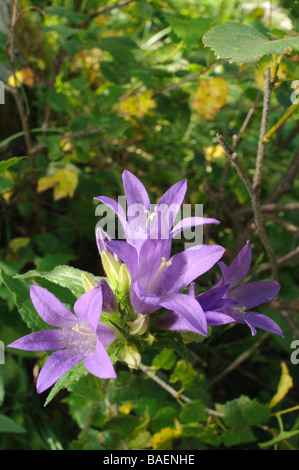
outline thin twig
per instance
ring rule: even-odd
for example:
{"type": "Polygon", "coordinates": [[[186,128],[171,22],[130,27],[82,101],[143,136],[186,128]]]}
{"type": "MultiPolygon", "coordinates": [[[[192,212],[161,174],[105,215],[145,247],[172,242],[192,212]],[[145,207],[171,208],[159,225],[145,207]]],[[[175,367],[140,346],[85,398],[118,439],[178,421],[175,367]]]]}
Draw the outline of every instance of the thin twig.
{"type": "Polygon", "coordinates": [[[224,377],[230,373],[251,356],[269,336],[269,333],[265,333],[255,344],[254,342],[253,346],[246,351],[240,355],[224,370],[217,376],[214,379],[210,380],[209,387],[213,386],[216,383],[220,381],[224,377]]]}
{"type": "Polygon", "coordinates": [[[133,2],[137,2],[140,0],[122,0],[120,1],[115,3],[111,5],[103,7],[91,13],[86,20],[83,21],[82,26],[84,28],[86,28],[90,24],[93,19],[103,14],[105,14],[113,10],[113,9],[120,8],[129,4],[133,2]]]}
{"type": "Polygon", "coordinates": [[[18,87],[16,76],[15,63],[14,44],[15,28],[17,23],[21,16],[28,8],[24,9],[17,15],[18,0],[16,0],[13,5],[11,25],[7,41],[5,48],[7,56],[9,60],[15,81],[15,87],[11,87],[6,85],[5,89],[11,93],[15,101],[20,119],[25,141],[27,154],[28,154],[30,165],[32,172],[35,210],[36,226],[39,233],[41,230],[41,210],[39,196],[37,189],[37,183],[35,171],[35,162],[33,152],[32,153],[33,148],[28,121],[23,103],[21,94],[18,87]]]}
{"type": "Polygon", "coordinates": [[[261,177],[266,145],[263,141],[265,135],[267,131],[269,113],[271,93],[272,88],[271,85],[271,68],[267,66],[265,76],[265,87],[264,94],[263,109],[261,125],[260,136],[259,140],[258,147],[255,172],[254,173],[252,186],[255,193],[259,195],[261,187],[261,177]]]}
{"type": "Polygon", "coordinates": [[[252,187],[250,182],[247,176],[245,171],[241,165],[238,159],[237,153],[233,151],[224,139],[222,135],[218,133],[217,132],[216,136],[220,145],[221,145],[225,152],[231,164],[234,166],[243,182],[251,198],[252,196],[252,187]]]}
{"type": "MultiPolygon", "coordinates": [[[[165,390],[173,397],[176,399],[180,399],[186,403],[188,403],[192,402],[192,400],[184,395],[179,393],[173,388],[155,374],[150,368],[151,367],[146,366],[141,363],[139,366],[140,370],[145,373],[145,374],[159,385],[165,390]]],[[[206,411],[208,415],[213,416],[223,417],[223,413],[218,412],[214,410],[207,408],[206,407],[206,411]]]]}
{"type": "MultiPolygon", "coordinates": [[[[264,212],[271,212],[288,211],[299,210],[299,202],[293,202],[289,203],[274,203],[262,204],[261,207],[261,211],[264,212]]],[[[239,209],[234,212],[234,216],[239,217],[245,215],[252,214],[253,210],[251,206],[248,207],[239,209]]]]}
{"type": "Polygon", "coordinates": [[[202,75],[213,69],[217,66],[225,63],[225,61],[216,61],[216,62],[197,72],[189,75],[184,78],[177,83],[173,84],[170,85],[162,89],[155,92],[153,96],[154,97],[168,93],[168,92],[180,87],[182,85],[197,78],[202,75]]]}

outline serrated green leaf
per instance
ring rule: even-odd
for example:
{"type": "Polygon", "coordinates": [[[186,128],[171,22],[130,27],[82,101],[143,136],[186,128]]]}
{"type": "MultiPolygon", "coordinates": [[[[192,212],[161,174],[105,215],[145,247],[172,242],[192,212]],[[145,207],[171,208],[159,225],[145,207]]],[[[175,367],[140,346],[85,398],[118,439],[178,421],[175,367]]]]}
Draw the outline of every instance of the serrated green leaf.
{"type": "Polygon", "coordinates": [[[29,328],[34,331],[38,331],[50,328],[41,318],[36,311],[32,303],[30,296],[30,286],[31,284],[29,280],[18,278],[8,276],[3,270],[0,271],[2,279],[5,285],[9,291],[15,295],[16,305],[19,311],[22,318],[29,328]]]}
{"type": "Polygon", "coordinates": [[[81,274],[83,271],[73,267],[65,265],[60,265],[55,268],[49,272],[41,272],[34,270],[28,271],[27,273],[17,276],[18,278],[27,279],[38,279],[39,277],[44,278],[52,282],[60,285],[67,288],[78,298],[85,293],[85,291],[82,283],[81,274]]]}
{"type": "Polygon", "coordinates": [[[192,423],[197,424],[201,421],[205,421],[207,417],[205,404],[199,400],[195,400],[192,402],[188,403],[184,405],[182,410],[180,414],[180,419],[183,423],[190,424],[192,423]]]}
{"type": "Polygon", "coordinates": [[[75,366],[71,369],[58,380],[53,386],[45,402],[44,406],[47,406],[50,402],[60,390],[65,389],[69,387],[79,380],[84,376],[88,374],[88,372],[85,368],[83,362],[81,362],[75,366]]]}
{"type": "Polygon", "coordinates": [[[251,64],[256,63],[259,59],[265,55],[272,54],[277,56],[286,54],[290,49],[299,50],[299,36],[290,37],[276,40],[271,40],[266,36],[262,34],[250,26],[239,23],[228,22],[214,27],[204,35],[203,39],[204,45],[213,49],[218,58],[226,59],[243,64],[251,64]]]}

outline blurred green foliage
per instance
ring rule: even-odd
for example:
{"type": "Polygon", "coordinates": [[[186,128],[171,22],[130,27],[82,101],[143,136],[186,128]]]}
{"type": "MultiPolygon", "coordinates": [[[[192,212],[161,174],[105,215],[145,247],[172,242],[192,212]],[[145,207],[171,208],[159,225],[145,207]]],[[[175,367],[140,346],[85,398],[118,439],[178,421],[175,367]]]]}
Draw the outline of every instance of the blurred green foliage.
{"type": "MultiPolygon", "coordinates": [[[[0,243],[0,339],[6,345],[35,328],[43,328],[33,311],[27,291],[32,280],[47,288],[67,304],[72,305],[82,286],[75,282],[77,270],[85,270],[99,277],[103,274],[95,243],[96,207],[95,196],[104,195],[116,198],[122,194],[121,172],[126,168],[137,175],[147,188],[154,204],[168,187],[184,177],[188,178],[187,204],[203,204],[205,216],[219,218],[221,227],[210,226],[205,232],[205,243],[219,243],[227,249],[224,261],[230,261],[249,237],[253,248],[255,272],[252,279],[269,279],[270,271],[266,267],[268,260],[258,236],[253,229],[249,195],[234,168],[229,165],[216,137],[218,131],[230,142],[239,131],[258,94],[263,91],[265,67],[270,64],[273,72],[279,61],[278,79],[272,95],[269,122],[270,129],[290,107],[294,81],[298,78],[298,4],[289,0],[273,2],[244,2],[237,0],[149,0],[129,1],[118,9],[113,1],[84,0],[20,1],[17,8],[21,15],[13,30],[14,47],[13,70],[9,55],[11,39],[6,30],[0,31],[0,77],[7,85],[5,105],[0,105],[1,128],[0,163],[1,238],[0,243]],[[69,265],[68,275],[62,279],[60,265],[69,265]],[[15,93],[21,98],[23,113],[16,108],[15,93]],[[30,143],[26,137],[24,116],[30,130],[30,143]]],[[[186,345],[188,362],[176,351],[167,348],[162,353],[150,347],[142,361],[153,373],[177,393],[173,395],[145,373],[128,371],[120,363],[117,377],[104,391],[102,382],[90,377],[73,378],[54,397],[37,396],[34,382],[46,355],[5,350],[5,364],[0,365],[0,449],[198,449],[225,448],[254,450],[265,448],[298,449],[298,366],[290,363],[290,345],[294,335],[277,310],[264,307],[263,311],[277,321],[285,333],[285,339],[267,335],[259,344],[262,332],[253,338],[245,327],[224,326],[216,330],[202,343],[191,342],[186,345]],[[278,387],[282,361],[286,364],[294,385],[272,411],[268,406],[278,387]],[[222,374],[238,357],[241,362],[222,374]],[[242,354],[249,352],[248,357],[242,361],[242,354]]],[[[294,113],[275,134],[267,147],[263,171],[261,200],[265,201],[285,174],[298,148],[298,114],[294,113]]],[[[281,209],[265,220],[266,233],[278,259],[298,247],[298,210],[281,209]]],[[[250,178],[253,172],[260,130],[262,103],[260,99],[238,146],[239,159],[250,178]]],[[[295,258],[280,268],[281,297],[285,302],[299,299],[298,262],[295,258]]],[[[298,203],[298,177],[278,203],[298,203]]],[[[208,288],[218,275],[216,270],[201,278],[201,288],[208,288]]]]}

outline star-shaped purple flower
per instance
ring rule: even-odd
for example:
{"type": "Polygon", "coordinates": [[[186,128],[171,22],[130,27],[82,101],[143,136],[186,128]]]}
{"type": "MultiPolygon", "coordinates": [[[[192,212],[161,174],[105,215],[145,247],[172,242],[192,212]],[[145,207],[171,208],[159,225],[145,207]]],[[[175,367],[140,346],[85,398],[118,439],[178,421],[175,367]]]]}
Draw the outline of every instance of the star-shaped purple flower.
{"type": "MultiPolygon", "coordinates": [[[[264,314],[249,310],[272,299],[276,296],[280,289],[279,283],[272,281],[262,281],[247,283],[238,286],[245,278],[251,266],[252,250],[248,241],[238,255],[228,267],[222,262],[218,263],[222,272],[222,276],[213,288],[195,297],[200,304],[205,314],[208,326],[212,326],[221,325],[229,323],[243,323],[249,327],[253,335],[257,334],[256,327],[284,337],[283,333],[279,325],[270,318],[264,314]]],[[[173,330],[199,332],[183,318],[173,311],[169,311],[161,316],[159,324],[161,328],[173,330]]],[[[194,296],[194,291],[190,291],[189,295],[194,296]]]]}
{"type": "Polygon", "coordinates": [[[112,363],[105,348],[115,340],[115,333],[113,328],[103,322],[99,323],[102,310],[103,297],[101,288],[95,288],[82,295],[76,302],[74,306],[75,315],[70,311],[52,294],[40,286],[31,286],[30,296],[34,306],[41,318],[48,324],[56,328],[50,329],[29,334],[11,343],[8,347],[31,351],[55,350],[48,359],[39,374],[36,386],[39,394],[51,386],[70,369],[82,361],[86,369],[92,374],[103,379],[116,377],[112,363]]]}
{"type": "MultiPolygon", "coordinates": [[[[187,180],[185,179],[174,184],[164,193],[157,204],[153,207],[150,202],[148,194],[142,182],[133,174],[126,169],[122,176],[124,189],[127,202],[127,214],[121,204],[114,200],[106,196],[99,196],[94,198],[109,206],[118,217],[122,225],[126,237],[126,241],[136,248],[138,253],[146,239],[171,239],[184,230],[197,226],[207,224],[219,224],[218,220],[212,218],[196,217],[186,217],[180,221],[173,227],[175,220],[178,215],[186,193],[187,187],[187,180]]],[[[99,229],[97,236],[97,241],[100,253],[109,240],[109,236],[99,229]]]]}

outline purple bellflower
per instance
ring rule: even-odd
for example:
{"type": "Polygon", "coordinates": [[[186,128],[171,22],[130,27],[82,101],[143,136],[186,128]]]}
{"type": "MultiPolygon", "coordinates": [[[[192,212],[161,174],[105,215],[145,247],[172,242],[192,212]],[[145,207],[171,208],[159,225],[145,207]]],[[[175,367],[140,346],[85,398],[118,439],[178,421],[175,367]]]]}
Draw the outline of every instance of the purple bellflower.
{"type": "Polygon", "coordinates": [[[32,302],[40,317],[48,324],[54,327],[50,329],[29,334],[11,343],[8,347],[31,351],[56,350],[49,357],[41,370],[36,384],[37,392],[41,393],[50,387],[63,375],[74,366],[83,361],[86,369],[92,374],[103,379],[116,377],[112,363],[105,348],[109,346],[115,339],[114,329],[107,324],[99,322],[102,309],[103,297],[101,288],[94,288],[81,296],[74,305],[75,314],[70,311],[52,294],[42,287],[36,286],[31,286],[30,295],[32,302]]]}
{"type": "MultiPolygon", "coordinates": [[[[238,255],[228,267],[222,262],[218,263],[222,272],[222,276],[213,288],[195,297],[204,311],[208,326],[212,326],[221,325],[229,323],[241,323],[247,325],[254,336],[257,332],[256,327],[284,337],[282,330],[273,320],[264,314],[249,310],[272,299],[276,296],[280,289],[279,283],[272,281],[261,281],[248,283],[238,286],[245,278],[251,266],[252,254],[251,248],[248,241],[238,255]]],[[[173,311],[169,311],[161,316],[159,324],[161,328],[173,330],[199,332],[183,318],[173,311]]],[[[194,291],[189,291],[189,295],[194,296],[194,291]]]]}
{"type": "Polygon", "coordinates": [[[143,244],[139,251],[129,243],[122,241],[111,241],[106,244],[123,262],[129,269],[131,276],[130,301],[136,314],[150,314],[161,308],[169,309],[186,319],[190,325],[203,335],[207,335],[207,321],[203,310],[199,302],[190,295],[181,293],[189,284],[212,267],[222,257],[224,250],[220,245],[199,245],[183,251],[171,257],[171,239],[157,239],[153,240],[149,238],[143,244]]]}
{"type": "MultiPolygon", "coordinates": [[[[219,224],[218,220],[210,218],[198,217],[186,217],[179,222],[173,227],[175,220],[178,215],[186,193],[187,187],[187,180],[185,179],[174,184],[164,193],[157,204],[152,208],[148,194],[144,186],[136,176],[127,170],[125,170],[122,176],[124,189],[127,202],[127,214],[121,204],[111,198],[104,196],[99,196],[95,198],[109,207],[118,216],[125,234],[127,242],[136,248],[138,254],[143,244],[148,238],[153,239],[171,239],[184,230],[189,228],[206,224],[219,224]]],[[[109,236],[100,229],[97,233],[97,240],[99,251],[103,250],[106,244],[109,240],[109,236]]]]}
{"type": "Polygon", "coordinates": [[[197,245],[171,257],[172,241],[175,236],[185,229],[204,224],[219,223],[216,219],[212,219],[200,217],[188,217],[183,219],[174,226],[173,225],[178,214],[186,193],[187,183],[186,179],[174,184],[163,195],[153,210],[146,189],[136,176],[125,169],[122,178],[127,201],[127,214],[119,203],[108,197],[102,196],[94,198],[109,206],[119,218],[126,236],[126,241],[113,241],[99,226],[96,233],[97,243],[101,256],[107,252],[113,255],[118,262],[123,262],[130,272],[131,281],[130,288],[130,302],[137,316],[150,314],[162,308],[170,309],[176,312],[184,318],[203,335],[207,335],[207,322],[201,306],[194,297],[181,293],[192,281],[210,269],[221,257],[224,251],[222,247],[215,245],[197,245]]]}

